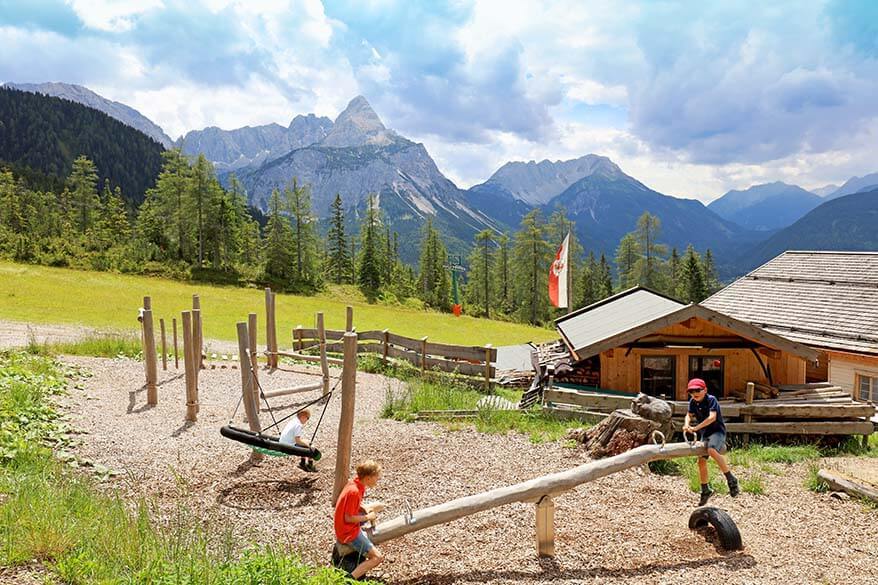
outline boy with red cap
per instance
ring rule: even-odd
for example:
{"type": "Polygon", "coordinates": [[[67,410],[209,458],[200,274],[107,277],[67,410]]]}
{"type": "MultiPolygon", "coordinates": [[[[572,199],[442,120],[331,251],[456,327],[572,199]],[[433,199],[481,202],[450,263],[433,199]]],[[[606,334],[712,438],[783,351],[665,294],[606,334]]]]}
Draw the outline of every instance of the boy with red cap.
{"type": "Polygon", "coordinates": [[[708,458],[713,458],[727,479],[730,496],[735,497],[739,494],[738,481],[732,473],[722,453],[725,451],[726,429],[719,404],[715,397],[707,392],[707,386],[704,380],[697,378],[693,378],[688,382],[687,389],[690,399],[687,413],[685,419],[683,429],[684,433],[693,433],[708,446],[708,456],[699,457],[698,464],[701,487],[701,496],[698,506],[704,506],[713,493],[709,486],[709,480],[707,464],[708,458]]]}

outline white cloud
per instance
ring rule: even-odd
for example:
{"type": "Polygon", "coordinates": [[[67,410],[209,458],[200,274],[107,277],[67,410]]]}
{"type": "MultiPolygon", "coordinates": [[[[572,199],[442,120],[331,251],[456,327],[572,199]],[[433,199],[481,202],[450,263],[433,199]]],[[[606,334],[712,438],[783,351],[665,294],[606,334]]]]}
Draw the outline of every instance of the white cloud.
{"type": "Polygon", "coordinates": [[[133,17],[148,11],[163,7],[163,0],[67,0],[81,21],[88,27],[107,32],[126,32],[134,26],[133,17]]]}

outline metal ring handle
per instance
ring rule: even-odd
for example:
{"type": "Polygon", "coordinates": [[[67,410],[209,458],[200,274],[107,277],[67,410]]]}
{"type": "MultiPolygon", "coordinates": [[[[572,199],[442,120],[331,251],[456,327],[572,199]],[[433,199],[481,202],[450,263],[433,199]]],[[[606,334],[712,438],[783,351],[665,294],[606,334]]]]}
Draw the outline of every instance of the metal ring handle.
{"type": "Polygon", "coordinates": [[[665,436],[660,430],[654,430],[651,434],[650,438],[653,444],[658,444],[657,437],[661,437],[661,448],[665,448],[666,440],[665,436]]]}
{"type": "Polygon", "coordinates": [[[693,446],[697,441],[697,433],[694,432],[688,433],[685,431],[683,431],[684,440],[688,443],[693,446]],[[690,442],[686,436],[688,435],[691,434],[693,438],[690,442]]]}

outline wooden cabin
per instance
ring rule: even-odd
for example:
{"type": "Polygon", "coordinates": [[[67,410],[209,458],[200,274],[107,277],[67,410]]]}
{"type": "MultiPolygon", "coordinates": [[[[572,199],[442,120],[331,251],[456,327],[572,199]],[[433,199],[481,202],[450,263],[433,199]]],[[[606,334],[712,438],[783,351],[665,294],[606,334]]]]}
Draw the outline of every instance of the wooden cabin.
{"type": "Polygon", "coordinates": [[[704,306],[810,347],[818,352],[818,362],[809,367],[806,374],[808,382],[827,381],[847,391],[856,400],[878,402],[878,252],[821,252],[787,251],[734,282],[703,302],[704,306]]]}
{"type": "Polygon", "coordinates": [[[720,398],[743,393],[749,381],[772,386],[805,383],[807,363],[817,361],[817,352],[803,344],[698,304],[683,304],[669,297],[642,287],[636,287],[557,319],[555,323],[575,362],[575,367],[600,380],[600,389],[633,394],[642,393],[678,400],[686,400],[686,386],[689,378],[698,377],[707,381],[710,392],[720,398]]]}

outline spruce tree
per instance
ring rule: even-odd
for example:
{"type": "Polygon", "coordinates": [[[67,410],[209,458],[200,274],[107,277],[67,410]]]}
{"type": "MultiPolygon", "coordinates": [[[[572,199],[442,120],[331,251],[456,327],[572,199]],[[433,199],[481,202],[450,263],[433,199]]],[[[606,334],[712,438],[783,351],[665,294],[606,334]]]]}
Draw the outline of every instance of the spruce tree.
{"type": "Polygon", "coordinates": [[[638,275],[637,270],[640,263],[639,261],[641,256],[639,244],[633,233],[628,233],[621,239],[616,252],[615,260],[618,276],[619,289],[624,290],[636,285],[638,281],[638,275]]]}
{"type": "Polygon", "coordinates": [[[284,189],[284,196],[287,208],[290,214],[290,220],[292,225],[294,260],[294,278],[298,289],[315,287],[318,279],[317,268],[317,237],[315,231],[315,219],[312,215],[310,189],[306,186],[299,185],[296,178],[293,178],[291,185],[284,189]]]}
{"type": "Polygon", "coordinates": [[[718,277],[713,255],[710,249],[708,248],[705,253],[703,259],[703,267],[705,280],[705,284],[707,296],[709,296],[716,292],[722,287],[718,277]]]}
{"type": "Polygon", "coordinates": [[[352,267],[352,259],[348,248],[343,205],[340,195],[336,194],[335,198],[330,208],[330,223],[327,238],[327,272],[330,280],[336,284],[349,283],[353,282],[352,267]]]}
{"type": "Polygon", "coordinates": [[[97,183],[98,179],[95,165],[86,156],[79,156],[74,160],[72,170],[68,179],[70,209],[72,222],[79,234],[85,234],[92,225],[100,209],[100,201],[97,189],[97,183]]]}
{"type": "Polygon", "coordinates": [[[379,296],[382,286],[382,265],[381,226],[375,196],[370,194],[367,199],[367,206],[360,225],[360,252],[358,266],[358,284],[363,293],[368,299],[373,300],[379,296]]]}
{"type": "Polygon", "coordinates": [[[427,306],[442,310],[448,310],[450,306],[451,283],[446,264],[448,259],[447,252],[438,232],[433,225],[432,218],[428,218],[423,230],[419,266],[419,296],[427,306]]]}
{"type": "Polygon", "coordinates": [[[687,248],[682,260],[681,267],[681,276],[676,296],[683,301],[689,303],[700,303],[707,295],[707,289],[705,283],[703,268],[698,254],[690,243],[687,248]]]}
{"type": "Polygon", "coordinates": [[[545,241],[545,225],[538,208],[525,215],[521,222],[519,231],[515,235],[515,241],[512,252],[512,278],[517,315],[520,319],[535,324],[542,323],[548,317],[549,311],[548,288],[548,272],[551,259],[550,245],[545,241]]]}
{"type": "Polygon", "coordinates": [[[598,268],[598,300],[602,300],[612,295],[613,291],[611,267],[604,254],[602,252],[598,268]]]}
{"type": "Polygon", "coordinates": [[[265,249],[264,255],[265,259],[265,266],[264,270],[266,277],[283,285],[288,285],[295,275],[294,268],[295,258],[293,250],[294,245],[292,230],[288,218],[284,216],[284,207],[279,190],[274,189],[269,200],[268,219],[264,243],[265,249]]]}
{"type": "Polygon", "coordinates": [[[473,248],[468,259],[469,269],[467,284],[465,291],[465,301],[474,309],[474,313],[490,318],[491,312],[491,307],[496,295],[492,283],[492,275],[494,271],[495,257],[495,244],[493,238],[494,232],[486,229],[476,234],[473,248]]]}
{"type": "Polygon", "coordinates": [[[504,233],[497,238],[497,248],[496,261],[494,264],[494,288],[497,292],[497,302],[500,312],[505,313],[509,313],[512,309],[512,289],[510,281],[509,254],[509,235],[504,233]]]}
{"type": "Polygon", "coordinates": [[[589,252],[587,259],[581,271],[579,287],[580,291],[577,307],[581,307],[590,305],[596,302],[601,298],[599,290],[600,269],[595,256],[593,252],[589,252]]]}
{"type": "Polygon", "coordinates": [[[639,284],[660,291],[666,289],[666,282],[663,276],[664,272],[665,257],[667,253],[667,246],[658,243],[661,227],[660,219],[645,211],[638,220],[635,235],[638,241],[641,253],[640,266],[638,270],[639,284]]]}

